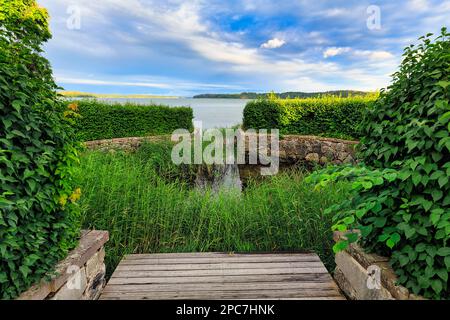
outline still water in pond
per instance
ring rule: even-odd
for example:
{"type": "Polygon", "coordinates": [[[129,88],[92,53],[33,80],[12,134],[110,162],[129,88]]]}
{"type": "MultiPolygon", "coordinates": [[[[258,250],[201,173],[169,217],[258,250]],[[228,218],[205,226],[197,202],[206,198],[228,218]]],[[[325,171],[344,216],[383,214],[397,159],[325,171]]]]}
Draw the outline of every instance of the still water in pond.
{"type": "Polygon", "coordinates": [[[126,98],[116,99],[103,98],[98,100],[102,101],[123,103],[128,102],[139,104],[158,104],[176,107],[177,106],[188,106],[193,109],[195,121],[202,121],[204,129],[213,128],[224,128],[233,126],[242,123],[243,111],[246,103],[251,100],[239,99],[196,99],[188,98],[166,99],[130,99],[126,98]]]}

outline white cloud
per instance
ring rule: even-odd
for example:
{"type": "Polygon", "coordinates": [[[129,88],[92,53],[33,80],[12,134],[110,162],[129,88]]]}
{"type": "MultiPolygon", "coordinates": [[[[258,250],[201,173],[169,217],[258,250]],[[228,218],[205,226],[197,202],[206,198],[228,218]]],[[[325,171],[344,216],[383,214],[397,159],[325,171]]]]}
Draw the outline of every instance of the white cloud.
{"type": "Polygon", "coordinates": [[[359,50],[355,50],[357,51],[354,51],[354,55],[359,56],[366,57],[370,59],[371,60],[383,60],[392,59],[396,57],[391,53],[387,51],[371,51],[367,50],[363,51],[359,50]]]}
{"type": "Polygon", "coordinates": [[[106,76],[101,76],[95,79],[91,76],[90,78],[84,78],[57,74],[54,79],[59,83],[64,84],[78,84],[85,85],[106,86],[129,87],[139,87],[159,89],[170,89],[175,90],[196,88],[197,89],[219,89],[238,90],[243,88],[236,85],[188,82],[179,79],[165,78],[156,79],[157,81],[154,79],[146,79],[145,77],[127,76],[123,76],[117,81],[117,77],[110,79],[106,76]]]}
{"type": "Polygon", "coordinates": [[[325,10],[319,13],[327,17],[332,17],[345,16],[349,15],[350,11],[342,8],[334,8],[326,10],[325,10]]]}
{"type": "Polygon", "coordinates": [[[276,38],[274,38],[261,45],[261,48],[270,49],[274,49],[279,48],[286,44],[286,43],[284,40],[276,38]]]}
{"type": "Polygon", "coordinates": [[[99,85],[114,86],[122,86],[141,87],[158,88],[162,89],[166,89],[170,88],[170,85],[161,83],[137,82],[112,81],[108,80],[85,79],[83,78],[72,78],[60,77],[56,76],[55,78],[58,83],[67,84],[99,85]]]}
{"type": "Polygon", "coordinates": [[[332,47],[327,49],[326,49],[323,54],[323,57],[326,58],[332,57],[346,53],[350,52],[351,50],[351,48],[347,47],[332,47]]]}
{"type": "Polygon", "coordinates": [[[409,0],[409,7],[414,10],[418,10],[421,11],[429,9],[430,7],[428,0],[409,0]]]}
{"type": "Polygon", "coordinates": [[[344,54],[349,54],[352,56],[368,58],[368,59],[373,61],[382,60],[394,59],[395,57],[393,54],[387,51],[377,50],[379,51],[361,50],[355,50],[349,47],[332,47],[327,49],[323,53],[323,57],[326,58],[332,57],[344,54]]]}

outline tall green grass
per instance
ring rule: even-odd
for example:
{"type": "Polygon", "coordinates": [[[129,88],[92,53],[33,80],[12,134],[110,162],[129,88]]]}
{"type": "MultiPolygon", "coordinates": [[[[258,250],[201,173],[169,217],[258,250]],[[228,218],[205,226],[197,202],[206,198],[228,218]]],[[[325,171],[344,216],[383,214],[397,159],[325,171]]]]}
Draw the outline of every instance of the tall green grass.
{"type": "Polygon", "coordinates": [[[302,173],[294,171],[277,175],[259,182],[250,182],[243,194],[222,191],[218,194],[196,191],[181,179],[186,172],[171,164],[168,145],[147,145],[138,152],[133,154],[119,153],[87,152],[82,158],[82,164],[78,173],[83,194],[81,203],[83,224],[85,228],[108,230],[110,234],[106,258],[109,275],[124,255],[134,253],[223,251],[227,252],[280,251],[316,251],[329,268],[333,268],[331,217],[324,214],[324,209],[343,200],[347,196],[348,184],[331,185],[327,190],[314,191],[312,186],[304,182],[302,173]]]}

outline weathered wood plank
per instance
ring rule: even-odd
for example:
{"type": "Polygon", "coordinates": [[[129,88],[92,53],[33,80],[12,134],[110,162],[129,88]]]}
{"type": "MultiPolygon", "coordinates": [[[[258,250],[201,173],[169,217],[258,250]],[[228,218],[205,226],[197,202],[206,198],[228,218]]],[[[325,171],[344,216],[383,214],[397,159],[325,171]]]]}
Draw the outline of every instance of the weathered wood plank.
{"type": "Polygon", "coordinates": [[[201,291],[225,291],[234,290],[238,291],[259,290],[266,290],[301,289],[324,289],[333,290],[337,288],[330,282],[258,282],[248,283],[242,282],[244,283],[203,283],[197,284],[193,283],[183,284],[176,283],[170,284],[153,284],[131,285],[110,285],[103,291],[104,293],[121,292],[146,292],[153,291],[157,292],[172,291],[188,291],[192,292],[201,291]]]}
{"type": "Polygon", "coordinates": [[[320,258],[315,255],[309,255],[287,256],[269,255],[258,257],[246,256],[234,257],[236,256],[224,257],[198,257],[172,258],[153,258],[131,259],[126,259],[122,260],[121,265],[136,265],[165,264],[185,264],[220,263],[224,262],[229,263],[252,263],[275,262],[321,262],[320,258]]]}
{"type": "Polygon", "coordinates": [[[125,255],[124,260],[154,259],[177,258],[175,259],[192,258],[213,258],[217,257],[221,258],[242,257],[251,257],[255,258],[262,257],[291,257],[293,256],[298,257],[302,256],[307,257],[319,257],[314,253],[287,253],[282,252],[278,253],[233,253],[234,252],[226,253],[216,252],[202,253],[197,252],[193,253],[166,253],[144,254],[139,254],[125,255]]]}
{"type": "Polygon", "coordinates": [[[333,280],[329,274],[322,273],[320,274],[296,274],[274,275],[264,275],[263,277],[260,275],[246,275],[228,276],[225,278],[221,276],[208,276],[186,277],[174,277],[170,278],[152,277],[132,277],[128,278],[124,277],[118,277],[114,276],[109,280],[108,285],[123,284],[153,284],[176,283],[180,284],[187,283],[192,283],[196,284],[205,283],[220,283],[224,282],[231,283],[235,282],[238,283],[249,283],[263,281],[269,282],[271,281],[278,282],[282,281],[287,282],[305,281],[324,282],[329,282],[333,280]]]}
{"type": "Polygon", "coordinates": [[[275,298],[279,297],[292,298],[319,297],[340,297],[339,293],[335,290],[319,289],[298,290],[294,289],[283,289],[281,290],[248,290],[244,291],[240,290],[236,291],[217,291],[187,292],[183,291],[163,292],[156,292],[152,291],[148,292],[118,292],[110,293],[106,292],[102,295],[102,299],[112,298],[127,299],[150,299],[154,300],[169,299],[214,299],[224,299],[247,298],[257,299],[262,298],[275,298]]]}
{"type": "Polygon", "coordinates": [[[168,271],[191,270],[213,270],[236,269],[278,269],[283,268],[287,269],[298,268],[323,268],[323,264],[320,262],[298,262],[276,263],[229,263],[223,262],[221,263],[197,264],[180,264],[176,265],[164,264],[140,265],[128,265],[120,264],[116,270],[117,272],[122,271],[168,271]]]}
{"type": "Polygon", "coordinates": [[[200,276],[220,276],[243,275],[262,275],[285,274],[320,273],[327,273],[327,270],[323,267],[314,267],[310,268],[285,268],[263,269],[234,269],[212,270],[189,270],[165,271],[123,271],[119,270],[114,272],[113,277],[162,277],[166,278],[171,277],[200,276]]]}

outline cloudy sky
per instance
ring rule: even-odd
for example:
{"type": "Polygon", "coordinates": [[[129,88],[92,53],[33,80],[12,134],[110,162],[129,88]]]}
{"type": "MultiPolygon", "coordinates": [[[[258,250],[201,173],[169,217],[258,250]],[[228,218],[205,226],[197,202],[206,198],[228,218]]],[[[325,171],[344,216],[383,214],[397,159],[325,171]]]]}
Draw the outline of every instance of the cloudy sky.
{"type": "Polygon", "coordinates": [[[200,93],[256,91],[302,91],[311,92],[338,89],[373,90],[388,86],[389,75],[393,73],[401,60],[403,48],[428,32],[438,33],[440,28],[450,24],[450,0],[336,0],[332,1],[316,0],[271,1],[267,0],[194,0],[190,1],[170,0],[37,0],[50,11],[53,37],[45,46],[46,54],[52,64],[57,82],[66,89],[102,93],[141,93],[189,96],[200,93]]]}

